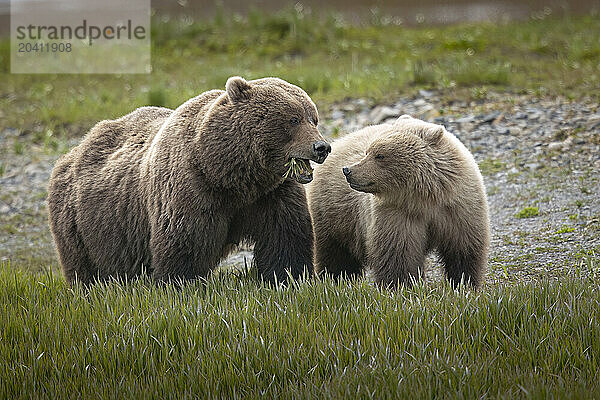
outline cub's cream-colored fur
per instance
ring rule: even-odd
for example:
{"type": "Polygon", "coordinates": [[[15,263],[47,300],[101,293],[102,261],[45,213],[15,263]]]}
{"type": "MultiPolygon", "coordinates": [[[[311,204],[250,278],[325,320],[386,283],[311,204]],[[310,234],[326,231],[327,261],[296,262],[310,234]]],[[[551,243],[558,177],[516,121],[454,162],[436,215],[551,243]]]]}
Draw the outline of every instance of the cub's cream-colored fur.
{"type": "Polygon", "coordinates": [[[447,277],[454,285],[463,280],[476,287],[481,284],[486,268],[489,244],[489,231],[488,208],[483,180],[474,158],[462,143],[442,126],[429,123],[404,115],[392,124],[370,126],[341,138],[332,144],[332,152],[323,165],[315,167],[315,180],[306,187],[315,236],[315,269],[317,273],[327,272],[335,276],[360,274],[366,270],[372,273],[377,283],[388,286],[411,282],[420,277],[426,255],[435,250],[444,266],[447,277]]]}

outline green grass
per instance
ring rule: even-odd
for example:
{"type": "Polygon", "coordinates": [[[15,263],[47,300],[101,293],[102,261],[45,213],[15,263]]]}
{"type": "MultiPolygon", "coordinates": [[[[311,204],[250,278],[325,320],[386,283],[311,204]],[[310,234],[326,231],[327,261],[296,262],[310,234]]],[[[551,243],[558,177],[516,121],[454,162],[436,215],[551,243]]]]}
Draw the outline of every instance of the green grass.
{"type": "Polygon", "coordinates": [[[452,291],[446,284],[420,284],[411,290],[382,291],[362,281],[336,283],[327,280],[299,283],[288,289],[270,289],[249,278],[226,273],[212,277],[206,284],[192,282],[179,289],[170,286],[158,287],[147,281],[100,284],[87,289],[67,287],[63,279],[49,273],[31,274],[7,265],[0,266],[0,398],[103,398],[107,397],[180,398],[184,396],[231,398],[471,398],[488,397],[521,398],[558,397],[591,398],[600,396],[600,267],[595,258],[586,257],[585,271],[564,279],[489,286],[476,293],[469,290],[452,291]]]}
{"type": "Polygon", "coordinates": [[[563,224],[560,228],[556,230],[556,234],[560,234],[574,232],[575,230],[575,228],[567,225],[568,224],[563,224]]]}
{"type": "Polygon", "coordinates": [[[479,162],[479,166],[480,170],[483,175],[492,175],[505,170],[506,166],[504,162],[500,160],[488,158],[479,162]]]}
{"type": "Polygon", "coordinates": [[[530,218],[535,217],[539,215],[539,209],[538,207],[534,207],[528,206],[529,207],[525,207],[515,214],[515,217],[520,219],[525,218],[530,218]]]}
{"type": "Polygon", "coordinates": [[[367,97],[379,103],[426,86],[442,89],[449,99],[479,100],[491,90],[575,98],[597,95],[600,81],[600,42],[596,39],[600,28],[600,19],[596,16],[572,17],[500,24],[479,23],[440,27],[407,28],[375,19],[361,24],[349,24],[337,15],[303,11],[293,9],[273,14],[254,11],[244,17],[222,12],[213,19],[191,23],[154,19],[152,27],[152,74],[145,75],[9,75],[9,44],[7,39],[0,40],[0,108],[4,113],[0,128],[15,127],[31,133],[40,142],[49,128],[57,139],[64,135],[80,135],[98,120],[120,116],[140,106],[150,104],[174,107],[206,89],[223,88],[228,76],[241,75],[249,79],[267,76],[279,76],[305,88],[321,109],[346,98],[367,97]]]}

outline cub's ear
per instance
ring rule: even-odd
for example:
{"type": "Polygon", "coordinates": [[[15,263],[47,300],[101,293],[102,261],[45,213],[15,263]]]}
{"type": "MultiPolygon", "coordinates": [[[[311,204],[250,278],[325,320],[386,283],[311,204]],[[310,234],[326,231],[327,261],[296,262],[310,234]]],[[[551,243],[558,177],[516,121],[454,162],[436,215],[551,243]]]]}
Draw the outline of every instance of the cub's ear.
{"type": "Polygon", "coordinates": [[[439,143],[443,136],[445,131],[444,127],[440,125],[434,125],[430,128],[426,128],[421,131],[421,136],[423,139],[431,144],[435,144],[439,143]]]}
{"type": "Polygon", "coordinates": [[[408,120],[412,119],[414,118],[407,114],[405,114],[401,116],[395,121],[393,122],[397,123],[408,120]]]}
{"type": "Polygon", "coordinates": [[[237,102],[241,100],[248,100],[250,97],[250,91],[251,87],[249,83],[241,77],[235,76],[229,78],[226,83],[226,91],[228,96],[233,103],[237,102]]]}

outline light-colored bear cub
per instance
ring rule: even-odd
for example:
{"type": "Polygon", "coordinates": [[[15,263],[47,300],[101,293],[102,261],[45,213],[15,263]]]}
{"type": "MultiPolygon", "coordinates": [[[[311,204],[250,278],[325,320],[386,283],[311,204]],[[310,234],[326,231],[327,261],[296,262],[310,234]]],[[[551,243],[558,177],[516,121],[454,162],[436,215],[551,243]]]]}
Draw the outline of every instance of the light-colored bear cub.
{"type": "Polygon", "coordinates": [[[476,287],[481,284],[487,262],[490,235],[487,202],[482,176],[472,155],[459,140],[442,126],[429,123],[404,115],[392,124],[370,126],[341,138],[332,144],[332,152],[323,165],[316,168],[314,181],[306,188],[315,234],[315,268],[317,273],[327,272],[335,276],[359,274],[366,270],[372,273],[376,282],[385,286],[410,283],[421,276],[426,255],[435,250],[444,266],[446,275],[454,286],[462,280],[476,287]]]}

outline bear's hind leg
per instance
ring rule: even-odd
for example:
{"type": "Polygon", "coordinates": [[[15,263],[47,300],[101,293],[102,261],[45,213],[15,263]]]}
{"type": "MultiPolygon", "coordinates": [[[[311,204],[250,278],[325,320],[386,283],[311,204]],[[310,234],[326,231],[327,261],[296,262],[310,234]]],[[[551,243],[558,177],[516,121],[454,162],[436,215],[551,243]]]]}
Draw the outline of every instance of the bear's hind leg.
{"type": "Polygon", "coordinates": [[[87,251],[84,246],[75,229],[67,229],[71,232],[55,232],[54,235],[55,242],[63,274],[68,282],[72,283],[76,281],[86,284],[92,283],[98,276],[94,271],[98,270],[90,260],[87,251]]]}
{"type": "MultiPolygon", "coordinates": [[[[69,283],[76,281],[86,284],[91,282],[97,277],[96,273],[97,269],[90,260],[84,244],[77,230],[74,215],[74,211],[69,205],[65,205],[63,209],[58,209],[49,204],[50,212],[50,225],[59,258],[62,271],[64,276],[69,283]]],[[[51,197],[48,202],[52,202],[51,197]]]]}
{"type": "Polygon", "coordinates": [[[91,283],[97,276],[97,268],[91,261],[87,251],[78,231],[76,221],[76,213],[71,199],[72,183],[69,160],[61,160],[57,164],[51,178],[47,198],[50,228],[56,247],[62,272],[68,282],[72,283],[76,280],[84,284],[91,283]]]}

